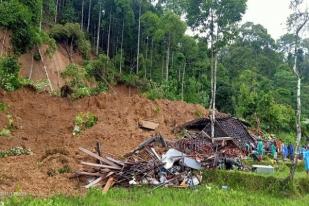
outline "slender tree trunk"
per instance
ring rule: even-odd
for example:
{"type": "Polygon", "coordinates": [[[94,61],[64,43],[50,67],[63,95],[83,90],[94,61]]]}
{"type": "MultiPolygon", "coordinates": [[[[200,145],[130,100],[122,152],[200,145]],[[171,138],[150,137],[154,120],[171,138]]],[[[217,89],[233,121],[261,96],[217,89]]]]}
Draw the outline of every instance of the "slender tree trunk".
{"type": "Polygon", "coordinates": [[[123,47],[124,33],[124,18],[123,21],[122,26],[122,30],[121,45],[121,51],[119,52],[121,52],[120,56],[120,60],[119,69],[120,75],[122,72],[122,68],[123,54],[123,47]]]}
{"type": "Polygon", "coordinates": [[[81,21],[81,25],[80,23],[81,30],[83,30],[84,18],[84,0],[82,0],[82,8],[81,21]]]}
{"type": "Polygon", "coordinates": [[[101,4],[100,2],[99,17],[98,24],[97,33],[97,37],[96,50],[96,54],[98,57],[99,52],[99,48],[100,34],[101,19],[102,10],[101,12],[101,4]]]}
{"type": "Polygon", "coordinates": [[[153,39],[152,37],[151,44],[151,52],[150,63],[149,74],[151,80],[152,78],[152,74],[153,60],[153,39]]]}
{"type": "Polygon", "coordinates": [[[166,81],[168,81],[169,77],[169,66],[170,52],[170,35],[169,33],[168,41],[166,59],[166,81]]]}
{"type": "Polygon", "coordinates": [[[140,32],[141,28],[141,0],[140,0],[139,5],[139,9],[138,24],[138,35],[137,50],[137,58],[136,56],[137,60],[136,73],[140,72],[139,71],[139,64],[140,48],[140,34],[141,30],[140,32]]]}
{"type": "Polygon", "coordinates": [[[58,9],[59,0],[57,0],[56,3],[56,8],[55,15],[54,22],[57,23],[58,9]]]}
{"type": "Polygon", "coordinates": [[[92,0],[89,1],[88,13],[88,17],[87,28],[87,32],[89,32],[90,23],[91,13],[91,4],[92,0]]]}
{"type": "Polygon", "coordinates": [[[111,36],[110,38],[111,34],[111,19],[112,21],[111,10],[110,12],[109,27],[108,35],[108,39],[107,52],[107,56],[110,57],[109,55],[110,53],[110,40],[111,36]]]}
{"type": "Polygon", "coordinates": [[[181,93],[182,101],[184,101],[184,85],[185,75],[186,67],[186,63],[185,61],[183,68],[182,78],[181,93]]]}
{"type": "Polygon", "coordinates": [[[43,15],[43,0],[42,3],[40,13],[40,18],[39,29],[40,33],[42,31],[42,27],[43,15]]]}
{"type": "Polygon", "coordinates": [[[211,12],[211,95],[210,110],[211,130],[211,138],[214,139],[215,133],[215,119],[214,102],[214,19],[212,11],[211,12]]]}
{"type": "Polygon", "coordinates": [[[145,64],[144,77],[146,80],[147,76],[147,67],[148,63],[147,65],[148,59],[148,44],[149,44],[148,40],[148,36],[147,35],[146,42],[146,49],[145,60],[145,64]]]}
{"type": "Polygon", "coordinates": [[[162,82],[164,79],[164,62],[165,58],[164,60],[165,55],[163,53],[162,58],[162,63],[161,72],[162,82]]]}
{"type": "MultiPolygon", "coordinates": [[[[297,101],[296,120],[296,130],[297,134],[296,145],[294,155],[294,157],[290,172],[290,179],[292,180],[294,179],[296,167],[298,159],[297,154],[299,153],[299,149],[302,135],[301,128],[301,78],[299,72],[297,68],[297,58],[298,40],[296,39],[295,50],[294,66],[293,68],[294,72],[297,77],[297,101]]],[[[297,37],[295,37],[298,38],[298,34],[297,37]]]]}
{"type": "Polygon", "coordinates": [[[33,50],[31,53],[32,60],[31,58],[31,65],[29,74],[28,79],[31,80],[33,71],[34,59],[33,54],[33,50]]]}

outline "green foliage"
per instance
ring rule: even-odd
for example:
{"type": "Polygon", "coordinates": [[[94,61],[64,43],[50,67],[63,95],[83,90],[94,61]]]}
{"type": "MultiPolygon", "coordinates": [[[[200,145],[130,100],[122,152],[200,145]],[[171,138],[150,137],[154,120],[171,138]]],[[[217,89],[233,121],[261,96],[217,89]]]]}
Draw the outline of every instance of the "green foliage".
{"type": "Polygon", "coordinates": [[[8,105],[6,103],[2,102],[0,102],[0,112],[6,112],[8,108],[8,105]]]}
{"type": "Polygon", "coordinates": [[[75,116],[74,123],[73,135],[77,135],[78,134],[82,131],[84,130],[92,127],[97,123],[98,119],[94,114],[90,112],[85,112],[87,113],[80,112],[75,116]]]}
{"type": "Polygon", "coordinates": [[[90,42],[87,40],[85,35],[80,29],[80,25],[76,23],[67,23],[63,25],[57,24],[52,27],[50,31],[50,36],[56,40],[57,42],[65,44],[67,48],[67,50],[75,50],[74,49],[79,51],[85,59],[89,59],[91,46],[90,47],[90,42]]]}
{"type": "Polygon", "coordinates": [[[32,154],[32,151],[29,149],[28,149],[21,147],[14,147],[10,149],[5,151],[0,151],[0,158],[2,158],[12,156],[30,155],[32,154]]]}
{"type": "Polygon", "coordinates": [[[115,79],[115,68],[113,62],[105,55],[104,54],[100,54],[98,58],[94,60],[89,61],[86,65],[85,68],[88,74],[94,77],[97,81],[102,82],[106,84],[108,83],[112,83],[115,79]]]}
{"type": "Polygon", "coordinates": [[[16,58],[14,57],[0,57],[0,88],[1,88],[8,91],[13,91],[17,89],[21,86],[20,83],[18,76],[20,68],[16,58]]]}
{"type": "Polygon", "coordinates": [[[67,68],[61,74],[67,85],[73,90],[73,94],[70,96],[74,99],[77,99],[83,97],[93,95],[105,90],[105,88],[102,88],[100,84],[95,88],[89,87],[88,84],[92,82],[94,82],[90,77],[84,68],[75,64],[71,64],[67,66],[67,68]]]}
{"type": "Polygon", "coordinates": [[[18,0],[11,0],[9,1],[2,1],[0,8],[0,26],[12,31],[12,41],[13,47],[15,52],[19,53],[23,53],[32,48],[36,43],[36,36],[38,32],[38,28],[37,27],[39,22],[40,16],[41,0],[26,1],[18,0]]]}
{"type": "Polygon", "coordinates": [[[57,171],[60,175],[61,174],[69,173],[73,170],[69,167],[71,166],[65,165],[63,167],[58,169],[57,171]]]}
{"type": "Polygon", "coordinates": [[[7,137],[11,135],[11,131],[7,128],[4,128],[0,130],[0,136],[5,137],[7,137]]]}

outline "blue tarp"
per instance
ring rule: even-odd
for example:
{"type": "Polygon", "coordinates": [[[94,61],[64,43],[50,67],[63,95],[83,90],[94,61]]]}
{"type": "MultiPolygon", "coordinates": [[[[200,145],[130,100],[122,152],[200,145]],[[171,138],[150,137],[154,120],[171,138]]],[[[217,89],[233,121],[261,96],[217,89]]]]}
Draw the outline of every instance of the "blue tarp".
{"type": "Polygon", "coordinates": [[[304,152],[303,153],[304,160],[305,170],[308,171],[309,171],[309,150],[308,150],[304,152]]]}

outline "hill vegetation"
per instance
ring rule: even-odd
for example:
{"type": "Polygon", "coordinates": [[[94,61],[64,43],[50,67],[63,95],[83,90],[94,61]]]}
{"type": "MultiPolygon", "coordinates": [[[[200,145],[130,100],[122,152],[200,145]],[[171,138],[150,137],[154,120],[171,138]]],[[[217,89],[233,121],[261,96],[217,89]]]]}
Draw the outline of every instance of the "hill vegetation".
{"type": "MultiPolygon", "coordinates": [[[[39,60],[41,56],[40,46],[47,45],[46,53],[53,53],[58,45],[64,46],[71,63],[63,74],[75,93],[74,97],[79,98],[106,90],[111,84],[119,82],[138,87],[151,99],[164,98],[175,100],[182,100],[192,103],[199,103],[209,108],[211,93],[211,68],[214,64],[213,59],[217,59],[217,109],[223,112],[230,113],[248,121],[255,127],[269,134],[273,133],[287,141],[294,141],[295,115],[296,78],[292,70],[294,55],[298,56],[298,65],[301,70],[303,82],[302,86],[303,120],[309,118],[309,39],[299,39],[301,47],[295,53],[293,49],[295,36],[291,34],[283,35],[280,39],[274,40],[263,26],[248,22],[241,25],[240,22],[246,10],[246,0],[195,1],[191,0],[180,1],[116,0],[2,0],[0,4],[0,28],[12,34],[11,43],[14,51],[0,59],[0,88],[11,91],[20,87],[25,80],[18,76],[19,66],[16,59],[23,53],[31,52],[34,58],[39,60]],[[75,65],[72,59],[72,53],[80,53],[85,60],[83,65],[75,65]],[[195,36],[186,34],[189,28],[195,31],[195,36]],[[95,82],[95,89],[86,82],[90,79],[95,82]],[[221,16],[217,20],[214,16],[221,16]]],[[[305,134],[309,131],[304,124],[305,134]]]]}

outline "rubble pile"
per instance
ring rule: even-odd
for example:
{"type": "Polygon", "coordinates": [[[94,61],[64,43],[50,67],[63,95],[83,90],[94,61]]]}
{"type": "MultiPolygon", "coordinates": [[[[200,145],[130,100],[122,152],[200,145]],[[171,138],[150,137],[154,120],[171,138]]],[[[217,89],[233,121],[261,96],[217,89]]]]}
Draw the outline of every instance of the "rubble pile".
{"type": "Polygon", "coordinates": [[[100,147],[98,143],[95,153],[81,147],[80,150],[96,160],[96,163],[88,162],[80,162],[84,167],[83,171],[78,171],[77,175],[86,181],[86,189],[95,185],[103,185],[106,192],[111,186],[116,185],[126,186],[135,185],[154,185],[157,187],[163,186],[184,187],[193,187],[199,184],[202,180],[200,173],[201,169],[218,168],[232,169],[235,167],[240,170],[242,167],[240,160],[243,154],[244,145],[254,145],[254,140],[247,131],[244,125],[236,119],[226,116],[222,116],[215,124],[216,129],[215,138],[210,138],[209,133],[209,119],[205,118],[199,119],[185,124],[177,128],[183,134],[183,138],[175,141],[167,141],[160,135],[156,135],[148,139],[142,143],[135,149],[126,155],[123,160],[119,160],[107,155],[101,155],[100,147]]]}
{"type": "Polygon", "coordinates": [[[125,156],[124,160],[118,160],[106,155],[107,156],[99,156],[100,152],[95,153],[81,147],[80,150],[96,160],[96,163],[90,162],[81,162],[85,170],[76,172],[79,177],[83,177],[87,184],[85,187],[88,188],[97,185],[104,186],[107,191],[109,187],[116,185],[126,186],[135,185],[154,185],[158,187],[163,186],[188,187],[192,187],[197,185],[201,182],[202,178],[198,171],[203,168],[204,159],[201,155],[199,159],[197,156],[188,155],[178,150],[167,146],[171,143],[167,143],[162,137],[158,135],[150,138],[134,150],[125,156]]]}

